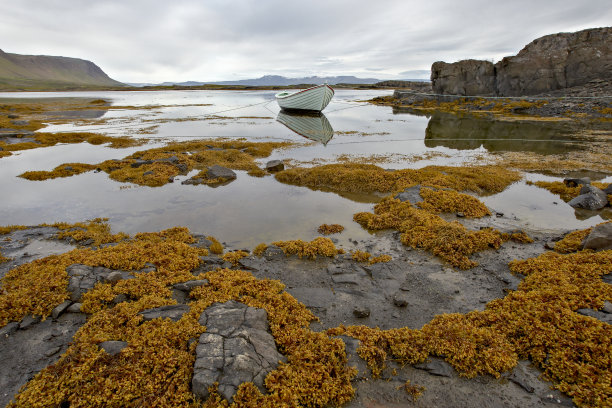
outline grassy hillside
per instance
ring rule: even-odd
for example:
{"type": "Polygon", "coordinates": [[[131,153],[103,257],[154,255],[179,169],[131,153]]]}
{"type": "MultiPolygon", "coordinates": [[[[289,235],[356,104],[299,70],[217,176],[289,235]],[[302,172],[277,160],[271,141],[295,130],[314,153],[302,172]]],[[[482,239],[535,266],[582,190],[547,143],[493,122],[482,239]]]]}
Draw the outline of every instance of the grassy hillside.
{"type": "Polygon", "coordinates": [[[88,89],[102,87],[113,87],[122,86],[123,84],[110,78],[96,65],[90,61],[74,58],[50,56],[37,56],[6,53],[0,50],[0,90],[43,90],[88,89]]]}

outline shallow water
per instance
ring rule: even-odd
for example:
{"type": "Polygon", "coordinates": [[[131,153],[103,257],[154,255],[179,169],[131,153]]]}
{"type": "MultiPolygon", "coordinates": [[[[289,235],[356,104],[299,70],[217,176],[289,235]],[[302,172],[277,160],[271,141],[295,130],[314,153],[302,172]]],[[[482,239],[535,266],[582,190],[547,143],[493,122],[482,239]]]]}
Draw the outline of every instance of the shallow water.
{"type": "MultiPolygon", "coordinates": [[[[340,155],[365,156],[380,155],[389,158],[382,166],[388,168],[422,167],[430,164],[455,165],[499,151],[527,151],[541,153],[559,153],[582,148],[569,125],[549,122],[541,124],[493,121],[439,114],[428,117],[359,102],[391,92],[338,90],[323,117],[282,117],[274,100],[274,91],[162,91],[140,92],[89,92],[0,94],[0,97],[84,97],[108,99],[113,105],[127,108],[108,112],[100,118],[47,126],[46,131],[93,131],[117,136],[132,135],[151,139],[151,147],[168,140],[185,140],[212,137],[242,137],[256,141],[285,140],[300,143],[297,147],[274,152],[261,163],[274,159],[291,159],[305,163],[316,159],[333,160],[340,155]],[[138,133],[143,129],[149,129],[147,134],[138,133]]],[[[96,163],[111,158],[121,158],[143,148],[116,149],[79,143],[26,151],[0,160],[0,189],[2,196],[0,211],[0,225],[65,221],[74,222],[97,217],[108,217],[114,231],[153,231],[177,225],[184,225],[197,232],[213,235],[235,247],[251,248],[261,242],[301,238],[309,240],[317,236],[316,227],[323,223],[340,223],[348,229],[337,237],[342,245],[349,245],[349,239],[364,239],[370,235],[352,221],[352,213],[371,210],[376,196],[340,195],[280,184],[271,176],[256,179],[240,171],[236,181],[217,188],[179,184],[186,176],[179,177],[175,183],[153,188],[114,182],[104,173],[89,173],[68,178],[37,182],[20,179],[17,175],[28,170],[49,170],[64,162],[96,163]]],[[[499,194],[482,198],[485,204],[513,219],[517,227],[552,230],[584,228],[602,221],[609,213],[578,214],[557,196],[521,181],[499,194]]],[[[530,173],[526,180],[560,180],[530,173]]]]}

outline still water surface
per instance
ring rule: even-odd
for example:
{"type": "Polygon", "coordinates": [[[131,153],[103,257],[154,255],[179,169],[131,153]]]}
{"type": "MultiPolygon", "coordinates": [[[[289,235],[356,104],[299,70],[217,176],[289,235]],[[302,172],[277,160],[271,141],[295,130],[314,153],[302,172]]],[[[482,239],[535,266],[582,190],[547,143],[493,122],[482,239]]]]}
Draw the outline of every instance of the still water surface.
{"type": "MultiPolygon", "coordinates": [[[[422,167],[430,164],[459,165],[473,158],[500,151],[528,151],[540,153],[559,153],[582,148],[567,125],[552,123],[539,124],[492,121],[438,114],[428,117],[361,102],[391,92],[339,90],[321,117],[283,117],[274,100],[274,91],[197,91],[95,92],[0,94],[0,97],[84,97],[109,100],[112,105],[126,108],[108,111],[100,117],[66,124],[48,126],[45,131],[93,131],[117,136],[132,135],[151,139],[151,148],[169,140],[185,140],[216,137],[242,137],[255,141],[287,140],[300,143],[297,147],[275,152],[261,163],[274,159],[290,159],[306,162],[317,159],[332,160],[340,155],[366,156],[379,155],[389,157],[382,166],[388,168],[422,167]]],[[[346,226],[346,231],[338,236],[341,244],[349,245],[348,240],[366,238],[369,234],[352,221],[352,213],[371,210],[377,196],[345,196],[277,183],[273,177],[255,178],[239,171],[237,181],[218,187],[180,185],[183,175],[175,183],[156,188],[114,182],[104,173],[88,173],[74,177],[37,182],[20,179],[17,175],[28,170],[49,170],[62,163],[71,162],[95,163],[112,158],[121,158],[143,148],[114,149],[86,144],[58,146],[27,151],[0,160],[0,189],[2,196],[0,211],[0,225],[65,221],[74,222],[97,217],[109,217],[113,230],[126,232],[153,231],[178,225],[188,226],[192,231],[213,235],[235,247],[251,248],[261,242],[291,239],[313,239],[316,235],[317,226],[323,223],[338,223],[346,226]]],[[[481,198],[489,206],[502,213],[518,227],[551,230],[575,229],[593,225],[603,220],[602,214],[578,214],[555,195],[521,181],[499,194],[481,198]]],[[[548,176],[528,174],[526,180],[559,180],[548,176]]]]}

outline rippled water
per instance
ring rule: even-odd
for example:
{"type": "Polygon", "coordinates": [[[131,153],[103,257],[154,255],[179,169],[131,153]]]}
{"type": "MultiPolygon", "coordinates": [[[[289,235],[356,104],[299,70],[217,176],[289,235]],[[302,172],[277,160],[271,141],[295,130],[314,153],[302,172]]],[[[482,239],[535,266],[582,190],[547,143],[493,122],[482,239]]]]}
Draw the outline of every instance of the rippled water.
{"type": "MultiPolygon", "coordinates": [[[[299,161],[334,158],[344,154],[359,156],[384,155],[390,158],[382,167],[393,168],[420,167],[431,164],[458,165],[474,157],[500,151],[528,151],[540,153],[559,153],[582,148],[569,125],[554,123],[540,124],[492,121],[442,114],[426,117],[361,102],[375,96],[388,95],[390,91],[359,91],[339,90],[322,116],[282,116],[274,100],[274,91],[198,91],[98,92],[0,94],[0,97],[86,97],[109,99],[113,105],[127,107],[107,112],[103,116],[73,123],[48,126],[45,131],[92,131],[119,136],[127,134],[151,139],[151,147],[168,140],[186,140],[211,137],[242,137],[256,141],[281,140],[300,142],[295,148],[274,152],[270,159],[293,159],[299,161]],[[157,105],[150,109],[138,109],[149,105],[157,105]],[[415,161],[415,156],[422,156],[423,160],[415,161]],[[148,128],[148,134],[137,133],[148,128]]],[[[80,143],[26,151],[0,160],[0,189],[1,193],[0,224],[34,224],[57,221],[73,222],[96,217],[108,217],[114,231],[153,231],[177,225],[187,226],[194,231],[214,235],[236,247],[251,248],[259,243],[283,239],[311,239],[317,235],[316,228],[323,223],[340,223],[348,229],[337,237],[343,245],[350,239],[366,238],[369,234],[352,221],[352,213],[371,210],[377,196],[340,195],[277,183],[272,176],[254,178],[240,171],[236,181],[220,187],[180,185],[180,181],[162,187],[152,188],[114,182],[104,173],[88,173],[74,177],[37,182],[20,179],[17,175],[28,170],[49,170],[64,162],[96,163],[106,159],[123,157],[144,147],[117,150],[80,143]]],[[[593,225],[603,220],[601,213],[577,213],[557,196],[522,181],[495,195],[483,198],[487,205],[512,217],[517,226],[551,230],[574,229],[593,225]]],[[[554,178],[530,174],[527,179],[559,180],[554,178]]]]}

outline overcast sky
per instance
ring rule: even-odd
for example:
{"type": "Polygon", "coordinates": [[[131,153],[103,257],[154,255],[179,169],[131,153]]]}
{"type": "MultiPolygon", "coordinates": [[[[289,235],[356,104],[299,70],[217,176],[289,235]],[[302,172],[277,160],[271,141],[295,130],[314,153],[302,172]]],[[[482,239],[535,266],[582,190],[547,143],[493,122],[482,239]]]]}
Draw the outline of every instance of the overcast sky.
{"type": "Polygon", "coordinates": [[[3,0],[0,6],[0,49],[10,53],[70,56],[94,61],[111,77],[122,82],[212,81],[254,78],[267,74],[285,75],[290,77],[348,75],[386,79],[428,78],[431,65],[436,60],[451,62],[467,58],[498,60],[504,56],[516,54],[523,46],[539,36],[562,31],[570,32],[588,28],[612,25],[612,0],[521,0],[517,1],[465,0],[309,0],[303,1],[279,0],[22,0],[3,0]]]}

